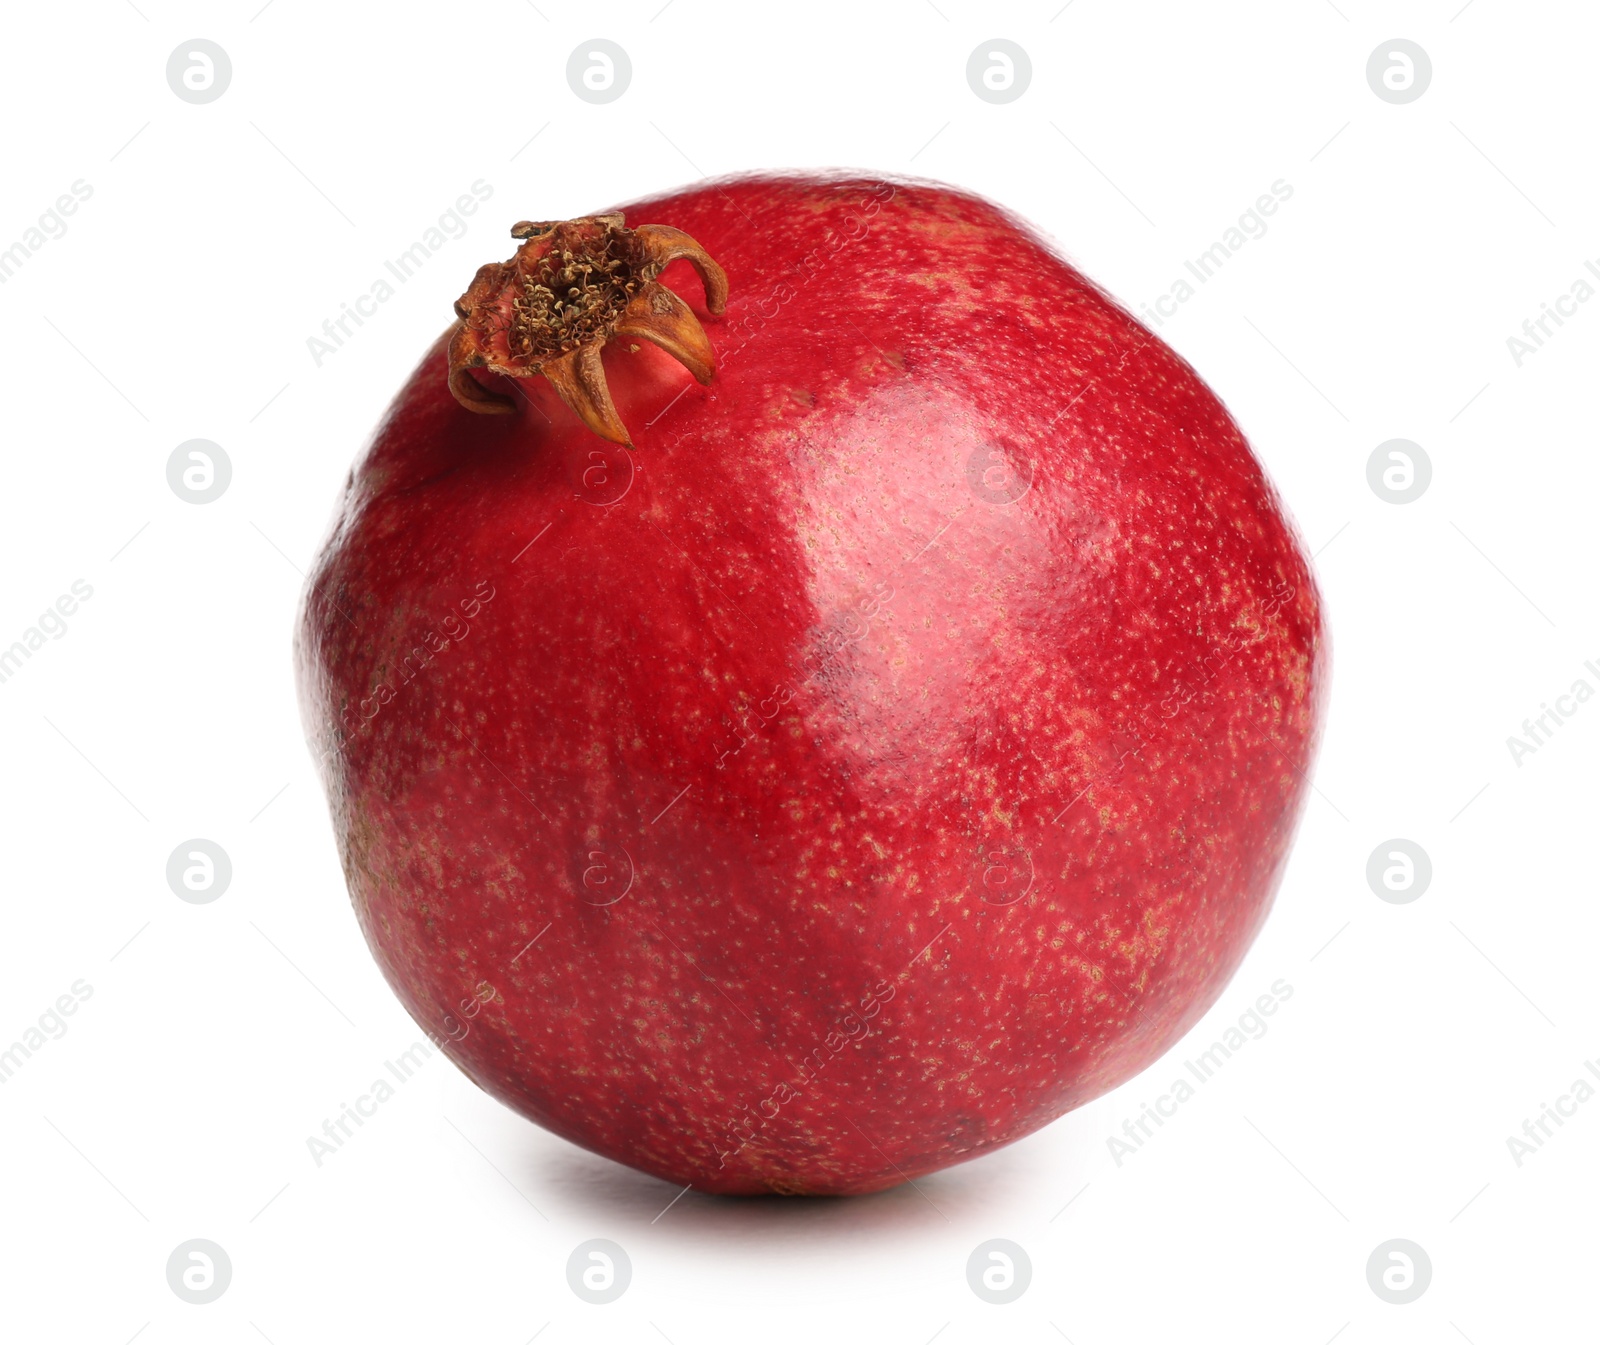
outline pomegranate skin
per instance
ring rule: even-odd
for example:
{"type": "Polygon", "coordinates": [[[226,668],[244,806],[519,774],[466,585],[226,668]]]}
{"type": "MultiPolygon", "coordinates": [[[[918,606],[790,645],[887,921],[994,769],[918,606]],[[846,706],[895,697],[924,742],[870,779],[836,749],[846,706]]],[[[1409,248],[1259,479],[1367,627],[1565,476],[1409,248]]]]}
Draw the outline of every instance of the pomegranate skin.
{"type": "Polygon", "coordinates": [[[628,224],[665,223],[690,233],[729,273],[726,317],[707,315],[699,280],[681,260],[661,275],[705,323],[719,366],[706,387],[656,347],[608,346],[604,368],[636,453],[594,437],[541,380],[479,375],[486,388],[520,393],[518,415],[473,415],[450,394],[443,337],[409,378],[354,470],[305,596],[296,650],[304,717],[324,778],[351,898],[372,952],[408,1011],[473,1081],[527,1118],[596,1153],[702,1192],[843,1194],[874,1191],[995,1150],[1127,1080],[1157,1059],[1215,1002],[1268,914],[1307,789],[1327,680],[1320,601],[1298,538],[1238,428],[1196,372],[1011,215],[952,188],[904,180],[792,175],[729,179],[625,207],[628,224]]]}

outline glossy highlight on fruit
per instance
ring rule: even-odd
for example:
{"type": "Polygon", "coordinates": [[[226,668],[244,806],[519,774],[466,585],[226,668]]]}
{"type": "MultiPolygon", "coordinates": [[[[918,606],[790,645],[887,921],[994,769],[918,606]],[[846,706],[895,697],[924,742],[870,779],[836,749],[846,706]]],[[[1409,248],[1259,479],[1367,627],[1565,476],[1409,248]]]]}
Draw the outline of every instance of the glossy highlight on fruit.
{"type": "Polygon", "coordinates": [[[306,594],[296,650],[303,705],[357,917],[380,966],[409,1012],[475,1082],[527,1118],[596,1153],[703,1192],[837,1194],[875,1191],[997,1149],[1129,1079],[1164,1053],[1217,999],[1268,914],[1306,792],[1324,699],[1326,643],[1315,585],[1298,539],[1237,426],[1195,371],[1010,214],[937,183],[786,174],[727,179],[518,236],[587,238],[589,272],[537,248],[475,288],[400,392],[355,468],[306,594]],[[659,228],[694,244],[648,276],[681,333],[684,307],[711,354],[628,336],[614,229],[659,228]],[[533,366],[584,348],[588,404],[533,366]],[[473,361],[521,321],[524,358],[473,361]]]}

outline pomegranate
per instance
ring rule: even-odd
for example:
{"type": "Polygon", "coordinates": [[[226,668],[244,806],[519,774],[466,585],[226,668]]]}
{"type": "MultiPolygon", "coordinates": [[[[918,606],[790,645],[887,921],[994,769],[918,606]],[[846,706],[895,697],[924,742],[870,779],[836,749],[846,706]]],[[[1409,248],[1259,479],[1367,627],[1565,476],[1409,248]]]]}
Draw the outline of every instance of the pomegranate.
{"type": "Polygon", "coordinates": [[[1326,655],[1317,591],[1297,537],[1237,426],[1194,370],[1014,217],[962,191],[919,182],[789,174],[714,182],[576,221],[517,224],[515,256],[482,268],[355,467],[305,597],[296,653],[304,708],[360,928],[403,1005],[468,1076],[508,1106],[580,1146],[679,1184],[722,1193],[867,1193],[997,1149],[1130,1078],[1163,1054],[1218,997],[1267,915],[1304,798],[1322,710],[1326,655]]]}

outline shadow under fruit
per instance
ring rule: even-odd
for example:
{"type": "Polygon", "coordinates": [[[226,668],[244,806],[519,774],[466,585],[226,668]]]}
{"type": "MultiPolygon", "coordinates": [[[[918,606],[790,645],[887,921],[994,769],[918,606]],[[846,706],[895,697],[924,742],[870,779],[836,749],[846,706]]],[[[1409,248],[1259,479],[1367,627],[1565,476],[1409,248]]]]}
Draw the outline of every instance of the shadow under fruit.
{"type": "Polygon", "coordinates": [[[1216,999],[1266,918],[1304,797],[1321,714],[1326,657],[1317,591],[1295,533],[1238,428],[1197,374],[1019,221],[981,199],[931,183],[789,174],[716,182],[578,221],[518,224],[516,257],[481,269],[356,465],[306,594],[296,650],[302,698],[357,916],[380,966],[408,1010],[474,1081],[533,1121],[597,1153],[703,1192],[872,1192],[996,1149],[1125,1081],[1164,1053],[1216,999]]]}

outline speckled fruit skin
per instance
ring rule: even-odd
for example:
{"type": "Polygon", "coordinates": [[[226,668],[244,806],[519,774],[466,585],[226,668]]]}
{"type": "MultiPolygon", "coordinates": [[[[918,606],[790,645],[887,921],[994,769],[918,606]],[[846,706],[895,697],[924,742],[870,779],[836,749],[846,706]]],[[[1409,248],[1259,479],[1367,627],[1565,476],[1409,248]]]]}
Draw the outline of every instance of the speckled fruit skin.
{"type": "Polygon", "coordinates": [[[325,777],[344,868],[361,929],[404,1006],[474,1081],[529,1119],[599,1154],[704,1192],[868,1193],[997,1149],[1123,1082],[1157,1060],[1219,996],[1261,926],[1282,873],[1316,744],[1327,661],[1317,591],[1295,534],[1238,428],[1197,374],[1011,215],[934,183],[790,175],[729,180],[625,207],[630,224],[664,222],[693,234],[728,270],[733,294],[724,320],[705,315],[699,280],[679,261],[661,277],[699,312],[719,356],[709,387],[655,348],[608,347],[606,371],[636,454],[594,438],[537,377],[516,382],[528,401],[517,416],[474,416],[448,392],[442,341],[409,378],[352,475],[306,596],[297,654],[306,722],[325,777]]]}

